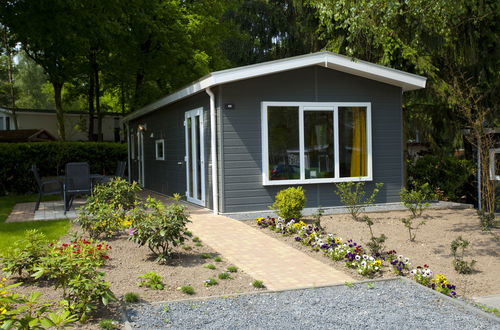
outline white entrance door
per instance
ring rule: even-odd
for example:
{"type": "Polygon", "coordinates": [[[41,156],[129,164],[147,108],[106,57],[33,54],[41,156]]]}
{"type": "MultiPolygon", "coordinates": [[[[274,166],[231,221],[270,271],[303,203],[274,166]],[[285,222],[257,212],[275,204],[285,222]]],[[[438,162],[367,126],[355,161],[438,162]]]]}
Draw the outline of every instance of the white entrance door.
{"type": "Polygon", "coordinates": [[[138,183],[142,186],[144,187],[145,182],[144,177],[144,144],[143,131],[139,130],[137,133],[137,149],[138,169],[138,183]]]}
{"type": "Polygon", "coordinates": [[[184,125],[185,127],[186,157],[185,155],[187,184],[186,195],[188,201],[205,207],[205,181],[204,150],[203,109],[201,108],[197,109],[186,112],[184,125]]]}

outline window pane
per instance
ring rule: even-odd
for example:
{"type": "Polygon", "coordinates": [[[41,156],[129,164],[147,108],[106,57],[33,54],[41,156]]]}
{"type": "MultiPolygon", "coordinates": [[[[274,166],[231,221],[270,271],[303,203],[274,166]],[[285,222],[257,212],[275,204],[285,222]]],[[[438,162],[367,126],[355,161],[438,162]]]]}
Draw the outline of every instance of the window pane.
{"type": "Polygon", "coordinates": [[[157,158],[163,158],[164,149],[164,145],[163,141],[158,141],[156,145],[157,147],[157,158]]]}
{"type": "Polygon", "coordinates": [[[340,173],[340,177],[354,177],[367,176],[367,156],[366,123],[366,107],[339,107],[339,151],[340,173]]]}
{"type": "Polygon", "coordinates": [[[304,111],[304,135],[305,175],[306,179],[313,178],[330,178],[334,177],[334,155],[333,126],[333,111],[304,111]]]}
{"type": "Polygon", "coordinates": [[[4,130],[4,117],[0,117],[0,130],[4,130]]]}
{"type": "Polygon", "coordinates": [[[270,180],[277,180],[300,179],[299,125],[298,112],[298,107],[278,107],[272,106],[268,108],[268,143],[270,180]]]}
{"type": "Polygon", "coordinates": [[[5,117],[5,128],[6,130],[10,130],[10,117],[5,117]]]}

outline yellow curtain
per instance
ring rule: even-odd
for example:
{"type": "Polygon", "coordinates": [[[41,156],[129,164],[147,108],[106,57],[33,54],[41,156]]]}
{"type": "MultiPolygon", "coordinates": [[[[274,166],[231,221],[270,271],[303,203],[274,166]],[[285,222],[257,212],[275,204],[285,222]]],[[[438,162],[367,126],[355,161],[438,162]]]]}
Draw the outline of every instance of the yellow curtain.
{"type": "Polygon", "coordinates": [[[353,138],[352,143],[351,166],[350,176],[353,177],[363,176],[367,176],[367,161],[366,138],[366,108],[355,107],[357,108],[352,108],[353,114],[353,138]]]}

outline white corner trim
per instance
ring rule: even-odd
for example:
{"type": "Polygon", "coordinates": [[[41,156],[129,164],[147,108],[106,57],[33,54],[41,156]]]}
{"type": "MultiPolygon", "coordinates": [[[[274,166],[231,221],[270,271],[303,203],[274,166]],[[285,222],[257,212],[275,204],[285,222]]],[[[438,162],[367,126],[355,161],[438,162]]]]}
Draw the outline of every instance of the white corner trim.
{"type": "Polygon", "coordinates": [[[403,91],[415,90],[426,87],[426,78],[421,76],[363,61],[330,52],[323,51],[319,52],[261,63],[214,72],[196,81],[189,85],[139,109],[121,120],[123,122],[129,121],[144,115],[157,109],[214,86],[222,84],[300,68],[309,66],[318,65],[370,79],[401,87],[403,91]]]}
{"type": "Polygon", "coordinates": [[[268,102],[265,101],[261,103],[261,139],[262,161],[262,182],[264,186],[307,184],[331,183],[355,181],[373,181],[372,144],[371,102],[282,102],[278,101],[268,102]],[[289,106],[298,108],[299,124],[299,141],[300,173],[300,179],[286,180],[269,180],[269,160],[268,137],[268,116],[267,114],[269,106],[289,106]],[[334,118],[334,178],[305,179],[305,173],[304,130],[304,111],[323,111],[331,111],[334,118]],[[340,169],[338,112],[341,107],[366,107],[366,132],[367,140],[366,144],[367,152],[367,176],[359,177],[340,177],[340,169]]]}

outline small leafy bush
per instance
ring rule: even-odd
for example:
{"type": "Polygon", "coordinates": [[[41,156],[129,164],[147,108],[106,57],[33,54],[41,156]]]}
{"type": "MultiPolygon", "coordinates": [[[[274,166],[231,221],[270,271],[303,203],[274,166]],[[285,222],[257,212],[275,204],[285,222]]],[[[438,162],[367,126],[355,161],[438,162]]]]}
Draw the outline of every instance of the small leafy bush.
{"type": "Polygon", "coordinates": [[[218,274],[218,278],[222,280],[232,279],[231,275],[229,275],[231,274],[227,272],[223,272],[218,274]]]}
{"type": "Polygon", "coordinates": [[[265,286],[263,282],[264,281],[259,280],[255,280],[251,283],[253,287],[258,288],[265,288],[265,286]]]}
{"type": "Polygon", "coordinates": [[[95,186],[93,195],[88,198],[86,204],[80,208],[80,212],[74,221],[80,225],[92,238],[96,238],[102,235],[109,238],[122,230],[131,226],[132,222],[127,217],[127,211],[137,206],[138,198],[137,194],[141,189],[136,182],[130,184],[122,178],[115,178],[108,183],[95,186]]]}
{"type": "Polygon", "coordinates": [[[312,216],[313,220],[313,226],[319,228],[322,232],[323,228],[321,224],[321,218],[323,215],[325,211],[322,207],[318,207],[318,208],[315,213],[314,212],[312,216]]]}
{"type": "Polygon", "coordinates": [[[146,287],[155,290],[163,290],[164,286],[163,281],[161,276],[154,272],[149,272],[139,276],[142,279],[139,285],[141,287],[146,287]]]}
{"type": "Polygon", "coordinates": [[[238,268],[235,266],[228,266],[227,269],[228,272],[234,273],[238,271],[238,268]]]}
{"type": "Polygon", "coordinates": [[[469,241],[462,238],[462,236],[458,236],[455,240],[452,241],[450,246],[452,254],[454,258],[453,263],[454,268],[458,273],[463,274],[471,274],[474,270],[474,266],[476,262],[475,260],[468,261],[464,260],[464,254],[470,243],[469,241]]]}
{"type": "Polygon", "coordinates": [[[15,242],[13,247],[9,248],[4,254],[2,261],[3,266],[2,270],[9,276],[15,273],[19,276],[25,275],[29,276],[33,274],[34,268],[39,262],[40,258],[46,255],[49,247],[49,243],[44,234],[35,229],[26,231],[23,239],[15,242]]]}
{"type": "Polygon", "coordinates": [[[217,280],[213,278],[209,278],[209,279],[204,281],[204,285],[207,287],[213,286],[218,284],[217,280]]]}
{"type": "Polygon", "coordinates": [[[195,242],[201,242],[200,238],[196,236],[192,238],[192,241],[195,242]]]}
{"type": "Polygon", "coordinates": [[[218,256],[214,258],[214,261],[217,262],[222,262],[222,258],[218,256]]]}
{"type": "Polygon", "coordinates": [[[184,293],[189,295],[193,295],[195,292],[192,286],[188,285],[185,285],[180,287],[180,291],[184,293]]]}
{"type": "Polygon", "coordinates": [[[195,245],[195,246],[200,247],[204,245],[200,242],[196,242],[195,245]]]}
{"type": "Polygon", "coordinates": [[[110,248],[107,244],[83,239],[68,244],[66,243],[52,244],[49,249],[47,255],[41,258],[39,263],[34,269],[35,273],[32,275],[36,280],[43,277],[54,280],[56,288],[62,288],[63,292],[63,298],[62,305],[72,314],[77,316],[79,320],[85,321],[90,313],[96,310],[99,304],[107,305],[109,301],[116,299],[110,289],[109,283],[104,280],[104,273],[98,270],[108,258],[107,253],[110,248]]]}
{"type": "Polygon", "coordinates": [[[111,330],[116,329],[118,328],[113,321],[113,320],[108,319],[104,319],[99,322],[99,327],[104,330],[111,330]]]}
{"type": "Polygon", "coordinates": [[[208,253],[204,253],[200,254],[200,257],[203,259],[211,259],[212,257],[212,255],[208,253]]]}
{"type": "Polygon", "coordinates": [[[124,295],[124,301],[127,303],[135,303],[139,301],[139,299],[140,299],[138,294],[133,292],[129,292],[124,295]]]}
{"type": "Polygon", "coordinates": [[[368,197],[364,188],[366,184],[363,182],[344,182],[340,183],[337,183],[336,188],[337,188],[336,193],[339,197],[341,202],[347,209],[353,220],[357,221],[361,221],[360,214],[362,212],[367,208],[365,207],[372,205],[375,201],[376,197],[383,185],[383,183],[376,183],[372,192],[368,197]]]}
{"type": "Polygon", "coordinates": [[[42,293],[34,291],[27,297],[9,292],[22,283],[18,283],[7,286],[5,284],[6,279],[4,277],[0,282],[0,325],[1,329],[61,329],[68,328],[68,325],[77,321],[77,316],[73,315],[68,311],[60,310],[56,312],[51,311],[51,302],[38,300],[42,293]]]}
{"type": "Polygon", "coordinates": [[[203,266],[208,269],[215,270],[216,268],[216,266],[212,264],[207,264],[203,266]]]}
{"type": "Polygon", "coordinates": [[[489,231],[495,224],[495,214],[493,213],[488,213],[483,210],[477,212],[480,219],[481,229],[484,231],[489,231]]]}
{"type": "Polygon", "coordinates": [[[431,205],[427,202],[432,199],[436,198],[429,185],[426,183],[420,186],[414,183],[414,188],[410,190],[403,188],[400,193],[401,202],[411,213],[409,217],[401,219],[402,222],[408,230],[410,241],[414,241],[416,236],[417,230],[428,221],[422,216],[423,212],[431,205]],[[421,219],[418,223],[414,223],[417,219],[421,219]]]}
{"type": "Polygon", "coordinates": [[[171,255],[173,248],[177,246],[182,245],[191,234],[186,228],[186,224],[189,222],[187,208],[183,205],[179,203],[181,196],[177,194],[173,196],[174,202],[167,207],[160,201],[150,197],[146,201],[144,209],[138,210],[140,216],[135,215],[134,229],[129,239],[142,246],[146,245],[153,253],[157,257],[157,261],[166,261],[171,255]]]}
{"type": "Polygon", "coordinates": [[[277,215],[285,220],[289,220],[293,218],[300,219],[302,215],[301,213],[305,206],[306,202],[306,198],[302,187],[291,187],[286,189],[279,191],[275,197],[275,201],[270,208],[276,211],[277,215]]]}
{"type": "Polygon", "coordinates": [[[192,247],[188,245],[183,245],[182,248],[183,250],[188,251],[192,250],[192,247]]]}

